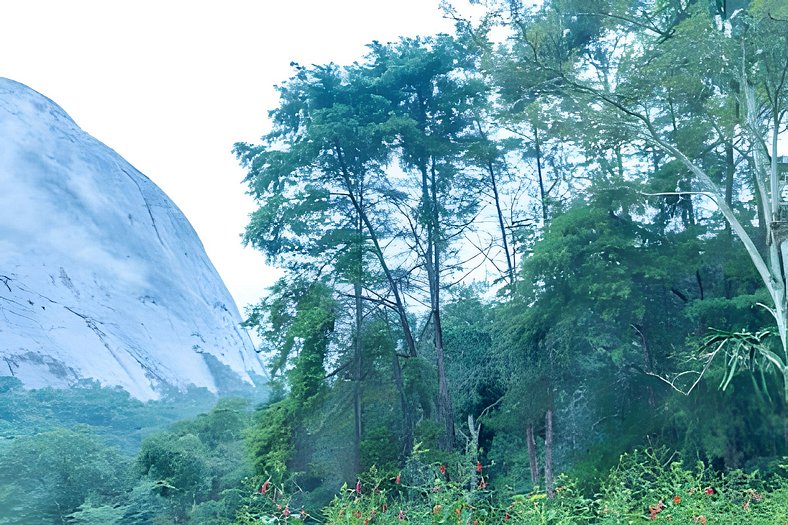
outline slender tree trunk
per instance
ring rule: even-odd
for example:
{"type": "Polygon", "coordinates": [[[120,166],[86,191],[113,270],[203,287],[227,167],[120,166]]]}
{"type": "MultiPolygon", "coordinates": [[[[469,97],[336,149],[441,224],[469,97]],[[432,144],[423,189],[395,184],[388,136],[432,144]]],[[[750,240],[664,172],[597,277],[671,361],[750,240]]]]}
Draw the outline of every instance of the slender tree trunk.
{"type": "Polygon", "coordinates": [[[536,486],[539,481],[539,472],[537,458],[533,421],[527,424],[526,433],[527,444],[529,459],[531,480],[533,485],[536,486]]]}
{"type": "Polygon", "coordinates": [[[545,465],[544,469],[545,477],[545,487],[548,498],[553,498],[555,495],[553,483],[553,412],[552,407],[547,410],[545,417],[546,428],[545,437],[545,465]]]}
{"type": "MultiPolygon", "coordinates": [[[[501,235],[502,246],[504,251],[507,265],[507,273],[512,291],[515,289],[516,285],[514,265],[510,251],[505,224],[502,211],[495,168],[492,160],[488,159],[486,165],[489,177],[498,219],[498,223],[501,235]]],[[[482,128],[481,124],[477,120],[476,124],[482,140],[487,140],[487,137],[482,128]]]]}
{"type": "MultiPolygon", "coordinates": [[[[734,151],[732,140],[725,142],[725,163],[726,167],[725,174],[725,202],[730,208],[732,205],[733,191],[735,170],[734,151]]],[[[731,234],[730,225],[726,223],[726,230],[731,234]]]]}
{"type": "Polygon", "coordinates": [[[437,403],[437,417],[444,427],[444,434],[439,443],[443,450],[450,451],[454,449],[455,443],[455,433],[452,402],[449,392],[446,373],[445,356],[440,304],[440,282],[437,261],[438,254],[436,249],[434,255],[434,261],[428,261],[432,267],[432,277],[433,287],[431,291],[431,297],[433,332],[433,339],[439,383],[437,403]]]}
{"type": "Polygon", "coordinates": [[[681,215],[683,227],[687,229],[696,225],[695,214],[693,199],[693,193],[694,189],[692,179],[688,178],[683,188],[681,184],[679,185],[680,191],[687,192],[679,198],[682,200],[686,199],[686,205],[682,207],[681,215]]]}
{"type": "Polygon", "coordinates": [[[438,419],[444,427],[444,432],[439,442],[441,449],[448,451],[453,450],[455,445],[455,434],[452,402],[449,393],[445,367],[445,357],[441,318],[440,299],[440,235],[436,169],[433,158],[429,171],[426,164],[422,165],[420,169],[422,176],[422,200],[425,210],[424,220],[427,232],[427,240],[424,252],[426,270],[428,275],[430,302],[433,330],[433,342],[436,358],[439,386],[436,405],[438,419]]]}
{"type": "Polygon", "coordinates": [[[405,460],[409,457],[413,449],[415,431],[412,411],[406,395],[399,357],[395,351],[393,354],[393,372],[395,384],[399,397],[402,415],[403,449],[401,459],[405,460]]]}
{"type": "MultiPolygon", "coordinates": [[[[756,246],[760,249],[764,249],[767,245],[769,241],[769,233],[770,229],[767,220],[765,211],[767,204],[763,201],[763,197],[761,193],[756,190],[753,194],[756,206],[758,230],[759,235],[753,241],[756,246]]],[[[757,170],[753,170],[753,179],[758,178],[757,170]]],[[[730,223],[726,220],[726,224],[730,227],[730,223]]]]}
{"type": "Polygon", "coordinates": [[[362,360],[363,352],[362,330],[363,310],[361,293],[362,287],[358,282],[354,285],[355,297],[355,333],[353,377],[354,382],[353,389],[354,419],[355,417],[354,434],[354,464],[355,472],[361,472],[361,444],[363,431],[362,422],[362,378],[363,364],[362,360]]]}
{"type": "Polygon", "coordinates": [[[499,228],[501,233],[502,245],[505,255],[507,266],[507,272],[511,289],[514,291],[516,284],[514,267],[508,244],[507,234],[502,211],[494,167],[490,161],[487,166],[494,198],[497,214],[499,228]]]}
{"type": "MultiPolygon", "coordinates": [[[[474,419],[473,415],[469,414],[467,419],[470,439],[468,444],[467,457],[470,462],[478,462],[478,445],[480,428],[477,428],[474,419]]],[[[471,471],[471,475],[469,485],[469,492],[474,492],[477,488],[479,483],[477,470],[474,463],[474,466],[471,471]]]]}
{"type": "Polygon", "coordinates": [[[353,360],[353,395],[354,417],[354,469],[356,473],[361,472],[361,445],[363,433],[362,394],[363,359],[363,345],[362,328],[363,318],[362,279],[364,271],[364,251],[363,247],[364,239],[364,226],[361,215],[364,208],[364,194],[363,181],[359,180],[356,185],[358,193],[358,208],[356,216],[356,274],[354,280],[355,317],[355,334],[353,360]]]}
{"type": "Polygon", "coordinates": [[[435,341],[435,347],[438,373],[439,377],[439,389],[437,409],[439,419],[441,420],[445,428],[445,433],[441,443],[443,449],[449,451],[453,450],[455,445],[455,432],[452,403],[448,387],[448,383],[445,370],[445,360],[443,342],[443,338],[440,315],[440,311],[436,310],[433,315],[433,322],[436,328],[434,333],[435,341]]]}
{"type": "Polygon", "coordinates": [[[538,129],[535,124],[533,125],[534,133],[535,149],[536,155],[537,171],[540,195],[543,223],[546,226],[548,218],[548,212],[542,170],[541,150],[541,146],[538,131],[538,129]]]}
{"type": "MultiPolygon", "coordinates": [[[[642,326],[637,324],[633,324],[631,325],[638,334],[641,340],[641,344],[643,352],[644,368],[645,372],[651,373],[653,364],[652,362],[652,358],[646,337],[642,326]]],[[[649,384],[646,388],[649,406],[653,408],[656,406],[656,402],[653,389],[649,384]]]]}

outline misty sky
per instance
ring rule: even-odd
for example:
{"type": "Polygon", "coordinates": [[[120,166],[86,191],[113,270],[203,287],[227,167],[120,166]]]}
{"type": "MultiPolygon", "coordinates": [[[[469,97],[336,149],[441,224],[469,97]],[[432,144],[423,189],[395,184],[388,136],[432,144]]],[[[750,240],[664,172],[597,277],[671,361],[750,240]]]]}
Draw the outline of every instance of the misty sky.
{"type": "Polygon", "coordinates": [[[276,272],[265,266],[261,255],[240,245],[240,236],[253,205],[241,183],[244,173],[230,152],[235,141],[255,142],[266,130],[267,111],[278,103],[273,86],[291,76],[290,61],[306,64],[330,62],[349,63],[362,57],[365,43],[451,30],[452,24],[441,16],[437,0],[261,0],[187,1],[26,0],[0,2],[0,75],[26,84],[59,104],[87,132],[109,145],[162,188],[184,212],[199,234],[208,253],[241,309],[259,298],[276,277],[276,272]]]}

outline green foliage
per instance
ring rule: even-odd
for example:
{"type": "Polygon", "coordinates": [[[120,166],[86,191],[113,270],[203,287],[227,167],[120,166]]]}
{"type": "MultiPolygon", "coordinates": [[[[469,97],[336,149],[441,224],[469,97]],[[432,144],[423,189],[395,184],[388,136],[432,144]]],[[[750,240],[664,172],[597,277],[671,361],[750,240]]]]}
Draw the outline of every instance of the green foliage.
{"type": "MultiPolygon", "coordinates": [[[[482,525],[506,523],[529,525],[601,525],[626,524],[647,521],[682,523],[712,523],[732,525],[743,523],[765,524],[782,523],[788,512],[787,479],[777,474],[768,478],[736,471],[721,476],[699,463],[693,468],[685,468],[675,454],[647,449],[625,455],[609,473],[601,475],[602,490],[591,497],[584,495],[568,477],[558,479],[557,496],[551,500],[542,492],[514,494],[469,488],[461,472],[450,467],[443,471],[441,464],[421,464],[392,477],[373,469],[363,475],[357,486],[343,486],[338,495],[322,511],[324,522],[330,524],[365,525],[372,523],[409,523],[425,525],[475,523],[482,525]]],[[[300,514],[289,509],[290,497],[281,492],[267,497],[256,494],[257,511],[237,520],[237,524],[285,522],[285,507],[292,516],[288,521],[300,523],[300,514]]]]}
{"type": "Polygon", "coordinates": [[[293,402],[288,399],[270,405],[258,411],[255,415],[253,424],[245,433],[246,443],[252,457],[256,473],[266,478],[273,478],[276,483],[281,483],[285,478],[287,471],[287,466],[294,452],[293,433],[295,423],[293,402]]]}
{"type": "MultiPolygon", "coordinates": [[[[172,426],[169,431],[157,433],[145,439],[136,460],[136,469],[144,482],[138,496],[158,503],[166,508],[164,515],[177,520],[191,519],[192,515],[202,516],[210,523],[226,523],[238,502],[233,499],[233,492],[252,471],[247,459],[243,436],[252,419],[247,409],[248,403],[242,400],[223,399],[210,412],[172,426]]],[[[137,512],[146,512],[143,507],[137,512]]]]}
{"type": "Polygon", "coordinates": [[[76,510],[89,496],[113,501],[128,489],[131,480],[127,472],[125,459],[117,448],[109,447],[86,428],[75,427],[74,429],[56,429],[29,436],[19,437],[3,445],[0,451],[0,523],[46,523],[59,522],[76,510]]]}
{"type": "Polygon", "coordinates": [[[397,437],[389,428],[383,427],[375,427],[365,433],[364,437],[361,444],[361,451],[362,465],[370,467],[375,466],[383,470],[388,470],[396,467],[400,453],[400,448],[397,442],[397,437]]]}
{"type": "Polygon", "coordinates": [[[268,297],[250,310],[245,325],[256,329],[268,347],[273,350],[269,368],[272,376],[288,371],[291,389],[297,390],[296,397],[301,404],[308,404],[311,398],[318,395],[325,371],[323,363],[329,336],[334,329],[336,314],[336,306],[329,287],[319,282],[308,282],[301,280],[290,282],[283,278],[272,287],[268,297]]]}
{"type": "Polygon", "coordinates": [[[103,389],[93,385],[67,390],[21,390],[13,385],[3,392],[1,424],[5,433],[0,445],[0,523],[82,523],[140,525],[179,523],[226,525],[232,522],[241,497],[238,491],[243,480],[252,473],[242,436],[252,420],[247,401],[239,399],[217,399],[199,392],[147,403],[140,403],[119,390],[103,389]],[[213,409],[192,419],[183,419],[161,432],[160,427],[207,405],[209,401],[216,404],[213,409]],[[76,421],[90,422],[93,426],[75,425],[76,421]],[[147,436],[137,445],[143,432],[147,436]]]}
{"type": "Polygon", "coordinates": [[[465,289],[456,294],[452,301],[445,306],[443,314],[444,340],[447,349],[448,373],[451,383],[454,387],[452,391],[456,408],[459,414],[470,414],[477,416],[487,407],[496,402],[503,395],[511,371],[495,352],[495,305],[483,302],[477,292],[472,289],[465,289]]]}
{"type": "Polygon", "coordinates": [[[139,481],[125,497],[125,506],[121,523],[140,525],[151,523],[156,525],[168,523],[183,516],[173,517],[173,507],[167,499],[161,495],[161,486],[153,481],[143,479],[139,481]]]}
{"type": "Polygon", "coordinates": [[[208,476],[208,467],[205,461],[206,451],[203,444],[198,437],[193,434],[178,434],[166,432],[157,434],[146,439],[143,443],[137,462],[141,475],[156,482],[162,496],[181,500],[186,504],[195,499],[202,499],[210,488],[210,480],[208,476]]]}
{"type": "Polygon", "coordinates": [[[600,524],[622,523],[626,520],[650,518],[662,521],[724,523],[779,523],[786,514],[784,495],[786,480],[778,476],[767,482],[757,474],[745,474],[740,471],[733,471],[723,475],[716,474],[700,463],[693,469],[685,468],[675,455],[663,450],[656,451],[647,450],[623,456],[620,465],[612,471],[607,481],[599,502],[600,524]]]}
{"type": "Polygon", "coordinates": [[[78,511],[71,514],[67,517],[67,523],[77,525],[118,525],[122,523],[122,519],[127,509],[125,506],[116,506],[108,505],[94,506],[89,503],[85,503],[79,507],[78,511]]]}
{"type": "Polygon", "coordinates": [[[204,389],[191,389],[186,392],[168,392],[160,399],[144,403],[130,396],[128,392],[118,388],[105,388],[94,382],[85,382],[76,387],[68,389],[47,388],[34,390],[23,389],[15,378],[0,378],[7,387],[0,392],[0,436],[11,439],[61,427],[70,428],[77,425],[90,427],[95,434],[120,447],[125,454],[132,454],[137,451],[144,436],[182,419],[193,417],[201,412],[209,410],[216,402],[216,396],[204,389]]]}

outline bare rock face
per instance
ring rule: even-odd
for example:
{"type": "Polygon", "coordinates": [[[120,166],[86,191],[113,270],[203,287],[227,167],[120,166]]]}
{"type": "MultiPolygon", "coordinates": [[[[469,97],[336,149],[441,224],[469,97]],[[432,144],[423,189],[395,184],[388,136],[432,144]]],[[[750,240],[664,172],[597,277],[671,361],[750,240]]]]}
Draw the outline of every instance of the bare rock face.
{"type": "Polygon", "coordinates": [[[24,85],[0,77],[0,375],[14,375],[30,388],[71,385],[82,379],[94,378],[104,385],[119,385],[140,399],[156,398],[164,388],[197,386],[219,391],[265,374],[247,333],[239,328],[240,316],[232,299],[205,252],[201,242],[184,215],[159,188],[112,150],[82,131],[60,107],[24,85]]]}

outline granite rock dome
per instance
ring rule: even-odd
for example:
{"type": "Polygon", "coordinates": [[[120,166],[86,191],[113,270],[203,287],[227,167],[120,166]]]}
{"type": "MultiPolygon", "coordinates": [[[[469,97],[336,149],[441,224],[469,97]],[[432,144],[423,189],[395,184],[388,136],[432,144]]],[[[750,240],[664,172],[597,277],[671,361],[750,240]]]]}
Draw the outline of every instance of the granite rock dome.
{"type": "Polygon", "coordinates": [[[240,316],[230,295],[185,216],[159,188],[115,152],[80,129],[58,105],[22,84],[0,78],[0,375],[14,375],[30,388],[73,385],[83,379],[94,379],[105,385],[119,385],[140,399],[156,398],[164,388],[204,387],[217,392],[238,381],[249,382],[265,373],[247,333],[239,328],[240,316]]]}

